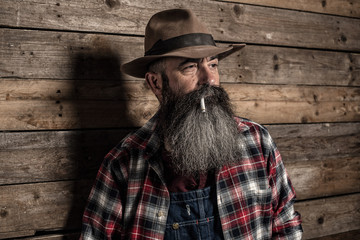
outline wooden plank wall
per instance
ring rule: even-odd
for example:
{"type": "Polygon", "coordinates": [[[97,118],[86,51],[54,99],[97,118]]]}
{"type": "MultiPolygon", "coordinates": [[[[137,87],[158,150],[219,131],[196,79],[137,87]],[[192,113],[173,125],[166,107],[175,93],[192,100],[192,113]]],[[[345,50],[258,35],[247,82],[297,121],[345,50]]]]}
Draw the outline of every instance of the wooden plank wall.
{"type": "Polygon", "coordinates": [[[77,239],[80,228],[81,216],[91,184],[104,155],[130,131],[146,122],[157,109],[157,101],[142,80],[123,75],[119,69],[120,64],[143,54],[143,32],[149,17],[157,11],[177,7],[190,7],[209,27],[219,45],[244,42],[248,45],[243,51],[221,62],[221,79],[235,105],[237,114],[266,125],[275,139],[297,192],[296,208],[303,215],[304,239],[354,239],[360,237],[360,0],[300,0],[296,1],[240,0],[163,1],[75,0],[70,1],[52,0],[1,0],[0,6],[0,238],[51,239],[77,239]]]}

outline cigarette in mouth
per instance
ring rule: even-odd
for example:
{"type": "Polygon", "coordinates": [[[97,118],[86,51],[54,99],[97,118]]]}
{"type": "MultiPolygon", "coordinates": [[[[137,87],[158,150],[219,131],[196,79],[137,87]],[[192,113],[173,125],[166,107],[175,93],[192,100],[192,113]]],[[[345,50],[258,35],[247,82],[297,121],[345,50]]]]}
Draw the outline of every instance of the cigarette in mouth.
{"type": "Polygon", "coordinates": [[[205,103],[204,98],[205,97],[201,97],[200,102],[201,112],[205,113],[206,111],[205,103]]]}

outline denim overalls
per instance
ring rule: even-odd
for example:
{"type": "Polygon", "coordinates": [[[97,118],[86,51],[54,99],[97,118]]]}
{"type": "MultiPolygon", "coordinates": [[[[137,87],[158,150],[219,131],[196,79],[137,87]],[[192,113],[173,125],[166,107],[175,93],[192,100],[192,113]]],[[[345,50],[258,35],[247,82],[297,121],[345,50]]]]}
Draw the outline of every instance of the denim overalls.
{"type": "Polygon", "coordinates": [[[207,187],[203,189],[195,190],[187,192],[170,193],[170,205],[165,234],[165,239],[178,240],[189,240],[204,239],[208,240],[213,239],[223,239],[223,237],[220,220],[217,208],[216,199],[216,191],[215,187],[207,187]]]}

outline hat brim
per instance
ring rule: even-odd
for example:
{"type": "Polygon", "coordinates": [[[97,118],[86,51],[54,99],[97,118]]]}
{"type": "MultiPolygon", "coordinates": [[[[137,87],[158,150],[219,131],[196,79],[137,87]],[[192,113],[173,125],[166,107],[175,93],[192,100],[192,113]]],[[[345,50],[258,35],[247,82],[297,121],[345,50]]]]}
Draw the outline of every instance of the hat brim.
{"type": "Polygon", "coordinates": [[[201,46],[194,46],[177,49],[173,51],[160,55],[153,55],[141,57],[134,60],[130,62],[126,63],[121,66],[121,71],[131,76],[139,78],[144,78],[146,73],[148,69],[148,65],[158,59],[166,57],[174,57],[195,58],[193,59],[203,58],[211,56],[218,56],[219,61],[220,60],[245,47],[245,44],[235,44],[228,47],[220,47],[207,45],[201,46]]]}

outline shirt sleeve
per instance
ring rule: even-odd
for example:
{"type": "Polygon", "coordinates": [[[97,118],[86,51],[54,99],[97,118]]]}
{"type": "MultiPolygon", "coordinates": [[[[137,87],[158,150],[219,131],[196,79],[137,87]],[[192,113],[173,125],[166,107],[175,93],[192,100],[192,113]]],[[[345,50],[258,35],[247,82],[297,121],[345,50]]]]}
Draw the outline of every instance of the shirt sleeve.
{"type": "Polygon", "coordinates": [[[119,187],[119,182],[115,177],[119,173],[115,173],[113,165],[115,161],[112,161],[111,153],[110,152],[103,162],[97,174],[96,179],[89,196],[88,202],[83,215],[82,228],[80,239],[86,240],[105,239],[122,239],[122,214],[123,206],[120,188],[119,187]]]}
{"type": "Polygon", "coordinates": [[[273,218],[272,229],[272,239],[282,239],[287,240],[301,239],[302,235],[301,218],[299,213],[294,210],[294,204],[296,195],[283,163],[281,156],[274,142],[267,131],[264,138],[267,146],[265,151],[268,158],[269,180],[272,191],[273,218]]]}

